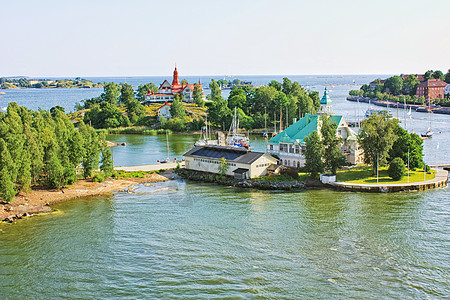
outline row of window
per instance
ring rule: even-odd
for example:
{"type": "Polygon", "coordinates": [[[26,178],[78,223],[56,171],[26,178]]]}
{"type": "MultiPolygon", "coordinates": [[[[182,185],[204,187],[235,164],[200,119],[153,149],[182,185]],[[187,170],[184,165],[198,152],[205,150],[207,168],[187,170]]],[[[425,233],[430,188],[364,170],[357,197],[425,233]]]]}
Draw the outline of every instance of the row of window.
{"type": "MultiPolygon", "coordinates": [[[[220,164],[220,161],[211,160],[201,159],[194,158],[194,161],[206,163],[219,164],[220,164]]],[[[236,166],[236,164],[234,163],[228,163],[229,166],[236,166]]]]}
{"type": "Polygon", "coordinates": [[[256,165],[257,168],[266,167],[270,165],[269,163],[265,163],[267,164],[262,164],[256,165]]]}

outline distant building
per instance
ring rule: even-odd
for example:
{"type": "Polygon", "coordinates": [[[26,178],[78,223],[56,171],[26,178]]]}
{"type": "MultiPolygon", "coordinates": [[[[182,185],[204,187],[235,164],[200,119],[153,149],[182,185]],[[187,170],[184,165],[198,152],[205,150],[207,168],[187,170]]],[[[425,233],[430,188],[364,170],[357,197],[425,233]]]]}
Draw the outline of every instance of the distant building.
{"type": "MultiPolygon", "coordinates": [[[[173,75],[172,85],[166,80],[161,84],[158,90],[158,93],[154,93],[149,90],[145,97],[144,104],[148,103],[161,102],[172,102],[177,94],[181,93],[184,97],[184,102],[193,102],[193,98],[194,84],[188,84],[180,83],[177,69],[176,66],[173,75]]],[[[199,80],[199,86],[202,91],[202,85],[199,80]]]]}
{"type": "Polygon", "coordinates": [[[307,114],[302,118],[269,140],[267,147],[267,153],[277,155],[280,159],[282,165],[289,167],[303,167],[306,161],[305,156],[306,145],[305,144],[305,137],[309,136],[312,132],[316,130],[320,133],[321,123],[322,125],[321,115],[329,115],[332,122],[338,124],[336,134],[344,140],[341,146],[341,151],[345,156],[348,163],[355,164],[362,163],[363,156],[362,151],[358,146],[357,135],[348,125],[342,116],[333,115],[332,103],[326,89],[324,95],[321,100],[321,106],[319,114],[307,114]]]}
{"type": "Polygon", "coordinates": [[[377,84],[384,84],[386,80],[376,80],[371,82],[370,81],[369,86],[370,90],[373,91],[376,89],[377,84]]]}
{"type": "Polygon", "coordinates": [[[445,92],[445,88],[448,84],[438,79],[427,79],[429,80],[425,81],[419,85],[418,85],[417,89],[416,94],[419,97],[425,97],[425,99],[430,99],[432,100],[437,98],[442,99],[444,98],[445,92]]]}
{"type": "Polygon", "coordinates": [[[158,119],[160,122],[162,116],[163,117],[166,119],[166,120],[171,118],[170,105],[168,102],[165,102],[157,111],[158,115],[158,119]]]}
{"type": "Polygon", "coordinates": [[[235,147],[217,146],[210,145],[208,146],[196,146],[184,154],[186,163],[185,164],[186,169],[219,174],[219,168],[222,158],[225,158],[228,165],[228,170],[226,175],[233,176],[236,178],[245,179],[256,178],[267,174],[271,168],[272,170],[277,166],[278,160],[270,155],[259,152],[253,152],[249,150],[235,147]]]}

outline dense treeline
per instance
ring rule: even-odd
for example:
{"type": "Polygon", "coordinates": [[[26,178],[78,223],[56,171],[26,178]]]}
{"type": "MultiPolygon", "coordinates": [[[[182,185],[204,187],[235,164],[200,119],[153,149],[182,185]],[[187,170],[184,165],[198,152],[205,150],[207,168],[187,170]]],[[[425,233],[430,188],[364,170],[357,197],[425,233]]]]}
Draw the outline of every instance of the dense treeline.
{"type": "Polygon", "coordinates": [[[221,91],[218,83],[213,79],[210,84],[211,94],[207,96],[211,100],[208,111],[208,120],[225,129],[230,125],[233,117],[234,109],[236,107],[240,122],[240,127],[248,129],[259,128],[264,128],[267,121],[267,126],[273,127],[275,123],[283,122],[283,128],[292,123],[292,119],[301,117],[306,113],[315,113],[320,107],[320,100],[318,92],[306,90],[297,82],[292,82],[287,78],[283,78],[283,82],[271,81],[268,85],[255,88],[247,86],[241,87],[233,87],[228,98],[224,99],[221,95],[221,91]]]}
{"type": "Polygon", "coordinates": [[[6,113],[0,112],[0,197],[7,202],[12,201],[16,193],[20,191],[29,192],[31,185],[41,185],[55,188],[59,188],[74,183],[79,175],[85,178],[90,177],[99,165],[100,152],[102,154],[102,171],[109,177],[112,173],[112,162],[109,148],[104,144],[104,138],[98,136],[93,128],[81,122],[77,130],[64,112],[57,108],[50,112],[42,110],[32,111],[24,107],[20,107],[15,103],[9,103],[6,113]]]}
{"type": "Polygon", "coordinates": [[[97,82],[97,84],[91,81],[77,77],[74,80],[70,79],[63,79],[54,81],[48,80],[40,80],[36,83],[32,83],[26,78],[12,79],[4,78],[0,78],[0,88],[4,89],[19,88],[80,88],[91,88],[100,87],[103,85],[97,82]]]}

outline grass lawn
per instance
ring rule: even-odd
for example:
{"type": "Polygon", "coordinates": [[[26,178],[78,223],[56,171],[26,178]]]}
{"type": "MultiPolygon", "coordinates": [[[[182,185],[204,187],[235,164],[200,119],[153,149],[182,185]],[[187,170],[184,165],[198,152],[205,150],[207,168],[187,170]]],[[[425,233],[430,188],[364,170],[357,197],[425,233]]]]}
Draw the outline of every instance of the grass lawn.
{"type": "MultiPolygon", "coordinates": [[[[355,183],[370,184],[376,184],[377,180],[376,176],[372,175],[372,167],[363,166],[365,167],[358,167],[348,170],[342,171],[338,171],[336,181],[343,182],[355,183]]],[[[379,183],[408,183],[408,178],[406,174],[401,180],[395,181],[390,178],[388,174],[388,167],[382,167],[379,171],[379,183]]],[[[424,175],[423,170],[413,171],[410,170],[409,183],[418,182],[424,180],[424,175]]],[[[431,169],[431,174],[426,174],[425,180],[429,180],[435,178],[435,171],[431,169]]]]}

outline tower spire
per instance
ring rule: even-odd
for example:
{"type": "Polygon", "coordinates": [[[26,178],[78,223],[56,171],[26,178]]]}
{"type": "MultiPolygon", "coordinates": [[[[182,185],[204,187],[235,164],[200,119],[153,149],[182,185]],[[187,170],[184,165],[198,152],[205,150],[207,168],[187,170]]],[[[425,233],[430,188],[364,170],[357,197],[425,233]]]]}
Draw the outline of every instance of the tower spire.
{"type": "Polygon", "coordinates": [[[180,84],[178,75],[178,71],[175,63],[175,68],[173,74],[173,78],[172,85],[178,85],[180,84]]]}

